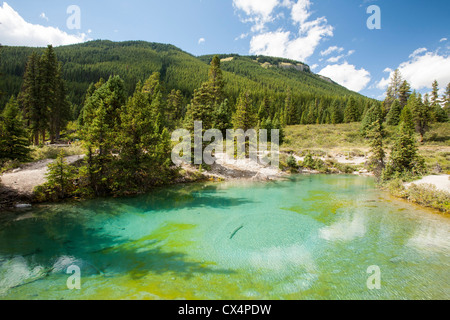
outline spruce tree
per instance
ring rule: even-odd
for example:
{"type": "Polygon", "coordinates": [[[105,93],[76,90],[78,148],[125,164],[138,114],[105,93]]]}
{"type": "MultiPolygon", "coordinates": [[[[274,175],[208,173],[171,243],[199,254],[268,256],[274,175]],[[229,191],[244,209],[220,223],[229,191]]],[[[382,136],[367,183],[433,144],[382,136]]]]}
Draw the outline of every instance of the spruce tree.
{"type": "Polygon", "coordinates": [[[413,93],[410,98],[407,106],[408,106],[412,113],[413,119],[415,126],[416,130],[420,135],[420,142],[423,143],[425,134],[430,128],[432,120],[432,110],[430,107],[423,103],[421,95],[417,96],[416,93],[413,93]]]}
{"type": "Polygon", "coordinates": [[[88,152],[86,157],[87,165],[84,171],[88,182],[88,187],[93,194],[97,196],[104,196],[108,194],[113,186],[113,178],[112,163],[114,160],[113,149],[115,145],[115,140],[121,124],[121,119],[120,114],[126,98],[123,81],[117,76],[111,78],[88,98],[84,107],[82,133],[86,148],[88,152]]]}
{"type": "Polygon", "coordinates": [[[175,129],[177,120],[181,119],[183,115],[183,97],[181,92],[182,91],[173,89],[169,95],[167,99],[167,119],[168,127],[172,129],[175,129]]]}
{"type": "Polygon", "coordinates": [[[385,102],[385,108],[387,112],[390,110],[392,104],[395,100],[400,98],[400,89],[402,86],[402,78],[399,70],[397,69],[396,69],[393,74],[390,80],[391,80],[387,90],[386,98],[384,102],[385,102]]]}
{"type": "Polygon", "coordinates": [[[40,133],[46,126],[46,121],[48,113],[41,100],[41,90],[42,92],[40,77],[40,72],[39,57],[34,51],[29,57],[26,66],[22,87],[18,100],[22,107],[25,119],[33,137],[33,141],[35,145],[38,145],[40,140],[40,133]]]}
{"type": "MultiPolygon", "coordinates": [[[[160,133],[158,121],[159,116],[153,115],[153,110],[146,92],[142,89],[142,85],[138,84],[134,94],[122,108],[120,114],[121,120],[115,143],[117,149],[119,147],[120,161],[116,161],[116,168],[113,169],[117,172],[114,181],[114,188],[113,192],[118,194],[129,193],[137,193],[147,190],[149,186],[154,185],[160,176],[165,172],[158,161],[160,157],[158,149],[158,145],[164,142],[163,137],[160,133]]],[[[168,158],[167,153],[164,159],[168,158]]]]}
{"type": "Polygon", "coordinates": [[[381,105],[377,103],[374,103],[368,111],[365,116],[362,122],[361,128],[361,132],[363,136],[368,137],[372,127],[374,123],[378,121],[381,125],[383,124],[384,120],[383,113],[381,107],[381,105]]]}
{"type": "Polygon", "coordinates": [[[358,111],[355,99],[352,97],[350,97],[348,101],[347,106],[344,113],[344,122],[347,123],[357,122],[359,121],[358,116],[358,111]]]}
{"type": "Polygon", "coordinates": [[[336,99],[335,99],[332,104],[331,109],[331,119],[330,119],[332,124],[338,124],[342,123],[344,119],[340,104],[338,100],[336,99]]]}
{"type": "Polygon", "coordinates": [[[402,111],[402,107],[400,102],[398,101],[400,100],[395,100],[391,107],[391,108],[387,116],[387,124],[391,126],[398,126],[398,125],[400,121],[400,116],[402,111]]]}
{"type": "Polygon", "coordinates": [[[444,109],[447,114],[447,116],[450,120],[450,83],[449,83],[446,88],[446,90],[444,94],[443,100],[444,104],[444,109]]]}
{"type": "Polygon", "coordinates": [[[233,117],[233,125],[235,129],[240,129],[244,130],[244,132],[250,129],[255,129],[258,122],[257,116],[254,109],[253,102],[248,92],[242,92],[239,97],[236,108],[236,111],[233,117]]]}
{"type": "Polygon", "coordinates": [[[369,165],[371,169],[374,173],[377,179],[379,180],[385,167],[385,162],[386,154],[384,150],[384,145],[383,140],[385,136],[385,132],[382,124],[379,119],[370,125],[368,136],[371,140],[370,144],[371,148],[370,152],[371,156],[369,160],[369,165]]]}
{"type": "Polygon", "coordinates": [[[421,174],[425,170],[424,161],[418,154],[418,148],[415,135],[414,127],[413,114],[410,109],[409,105],[407,105],[402,112],[401,120],[393,146],[389,162],[385,172],[385,179],[396,177],[415,175],[421,174]]]}
{"type": "Polygon", "coordinates": [[[28,147],[28,143],[27,134],[18,104],[15,98],[11,97],[4,110],[0,115],[0,162],[7,160],[15,160],[24,161],[28,160],[30,150],[28,147]]]}
{"type": "Polygon", "coordinates": [[[53,200],[58,199],[64,199],[68,197],[72,196],[75,190],[74,180],[76,176],[75,172],[75,168],[68,164],[65,159],[65,154],[63,149],[59,154],[56,160],[48,166],[48,171],[46,175],[47,181],[45,185],[46,191],[50,196],[53,200]]]}
{"type": "Polygon", "coordinates": [[[292,89],[288,89],[285,101],[286,119],[286,124],[289,125],[294,125],[298,123],[297,115],[297,111],[293,101],[292,93],[292,89]]]}
{"type": "MultiPolygon", "coordinates": [[[[43,109],[43,117],[42,121],[45,121],[40,129],[43,140],[44,143],[46,139],[46,131],[48,130],[52,131],[51,127],[56,127],[57,120],[53,119],[58,117],[59,112],[57,102],[57,93],[59,85],[58,81],[62,81],[58,74],[58,64],[56,55],[52,46],[49,45],[41,57],[39,62],[40,76],[40,102],[43,109]]],[[[53,143],[55,133],[51,132],[51,137],[53,143]]]]}
{"type": "Polygon", "coordinates": [[[203,121],[203,132],[213,127],[215,121],[214,117],[216,111],[223,102],[225,98],[224,89],[224,83],[222,71],[220,65],[220,60],[218,56],[215,56],[212,60],[209,72],[209,78],[207,82],[203,83],[201,87],[194,91],[194,95],[191,101],[190,105],[188,105],[185,121],[185,128],[192,132],[194,131],[194,121],[203,121]]]}
{"type": "Polygon", "coordinates": [[[405,79],[399,89],[399,96],[398,100],[400,104],[401,108],[404,108],[406,105],[410,96],[411,96],[411,88],[409,84],[405,79]]]}

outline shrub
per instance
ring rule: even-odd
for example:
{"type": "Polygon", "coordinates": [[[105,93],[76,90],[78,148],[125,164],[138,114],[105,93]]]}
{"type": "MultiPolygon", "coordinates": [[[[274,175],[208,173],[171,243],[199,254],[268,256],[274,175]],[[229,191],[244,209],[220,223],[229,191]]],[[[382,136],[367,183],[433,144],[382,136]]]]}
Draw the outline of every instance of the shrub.
{"type": "Polygon", "coordinates": [[[292,155],[291,155],[287,158],[286,162],[288,167],[293,171],[297,170],[298,168],[298,164],[294,156],[292,155]]]}

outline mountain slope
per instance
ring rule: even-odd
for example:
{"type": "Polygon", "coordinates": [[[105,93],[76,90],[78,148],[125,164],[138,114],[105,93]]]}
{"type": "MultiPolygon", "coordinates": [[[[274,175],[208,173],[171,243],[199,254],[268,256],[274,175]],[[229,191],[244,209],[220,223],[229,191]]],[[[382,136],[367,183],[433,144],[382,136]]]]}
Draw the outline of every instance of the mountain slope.
{"type": "MultiPolygon", "coordinates": [[[[63,63],[64,78],[68,84],[70,101],[75,104],[80,104],[90,83],[98,81],[102,77],[106,79],[111,75],[120,75],[125,81],[129,94],[133,91],[137,82],[145,80],[154,72],[160,72],[163,81],[167,89],[180,89],[187,100],[191,97],[194,90],[200,86],[208,77],[209,62],[212,56],[196,57],[179,49],[174,46],[140,41],[116,42],[98,40],[80,44],[55,48],[58,58],[63,63]]],[[[230,99],[235,99],[241,89],[249,89],[257,98],[267,92],[279,97],[279,101],[283,100],[284,95],[288,88],[292,89],[294,95],[303,95],[309,99],[326,96],[354,96],[358,99],[365,100],[362,96],[330,81],[309,72],[309,67],[304,71],[297,70],[293,67],[289,67],[290,64],[305,65],[292,61],[282,62],[286,59],[264,57],[265,65],[259,62],[257,57],[250,57],[234,55],[228,55],[228,59],[224,59],[222,64],[225,79],[227,84],[225,89],[230,99]],[[282,67],[268,67],[269,61],[283,63],[282,67]]],[[[19,92],[27,58],[34,50],[38,53],[43,52],[44,48],[12,47],[2,47],[0,55],[0,91],[7,93],[1,97],[0,108],[2,108],[9,96],[19,92]]]]}

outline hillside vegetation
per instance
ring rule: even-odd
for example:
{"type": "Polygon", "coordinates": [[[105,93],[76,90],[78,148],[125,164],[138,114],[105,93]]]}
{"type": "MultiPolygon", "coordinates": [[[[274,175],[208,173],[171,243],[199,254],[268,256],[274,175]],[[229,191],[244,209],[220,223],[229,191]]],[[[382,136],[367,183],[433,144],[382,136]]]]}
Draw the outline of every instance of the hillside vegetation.
{"type": "MultiPolygon", "coordinates": [[[[208,72],[211,56],[196,57],[179,49],[172,45],[135,41],[121,42],[99,41],[55,48],[55,52],[62,65],[63,77],[67,84],[69,100],[73,105],[81,105],[85,94],[90,84],[98,81],[102,78],[106,80],[112,75],[119,75],[124,81],[128,96],[133,93],[138,82],[144,81],[155,72],[159,72],[167,93],[172,89],[181,90],[186,102],[192,97],[193,91],[208,79],[208,72]]],[[[344,105],[349,96],[353,96],[363,108],[368,99],[343,87],[325,80],[309,72],[304,72],[289,68],[263,68],[258,61],[277,65],[282,62],[301,65],[303,63],[283,59],[266,57],[246,57],[235,55],[227,55],[235,58],[222,64],[224,72],[225,91],[230,101],[235,102],[241,90],[249,90],[256,101],[261,101],[264,96],[270,96],[275,105],[284,106],[288,89],[292,89],[292,94],[298,108],[318,99],[325,99],[330,105],[334,98],[341,98],[344,105]]],[[[0,98],[0,110],[4,107],[10,95],[17,95],[20,90],[28,57],[34,52],[40,55],[44,52],[44,48],[13,47],[2,47],[0,55],[0,92],[7,93],[0,98]]],[[[301,109],[297,111],[300,121],[301,109]]]]}

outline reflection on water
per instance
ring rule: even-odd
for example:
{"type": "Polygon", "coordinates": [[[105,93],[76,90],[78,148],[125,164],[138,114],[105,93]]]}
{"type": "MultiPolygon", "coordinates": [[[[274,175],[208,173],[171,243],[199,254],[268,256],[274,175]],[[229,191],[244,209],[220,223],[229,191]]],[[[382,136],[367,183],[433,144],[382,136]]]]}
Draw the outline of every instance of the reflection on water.
{"type": "Polygon", "coordinates": [[[244,182],[179,186],[159,190],[149,195],[124,199],[104,199],[75,204],[50,205],[23,211],[1,219],[0,227],[0,299],[446,299],[450,298],[448,268],[450,260],[449,218],[393,199],[376,190],[371,179],[351,176],[310,176],[269,183],[254,183],[244,182]],[[378,265],[382,271],[382,290],[367,290],[367,267],[378,265]],[[67,268],[77,265],[82,271],[82,290],[67,290],[67,268]]]}

